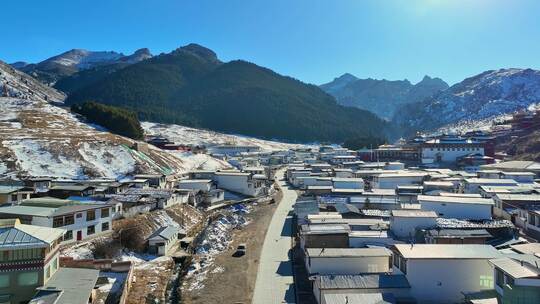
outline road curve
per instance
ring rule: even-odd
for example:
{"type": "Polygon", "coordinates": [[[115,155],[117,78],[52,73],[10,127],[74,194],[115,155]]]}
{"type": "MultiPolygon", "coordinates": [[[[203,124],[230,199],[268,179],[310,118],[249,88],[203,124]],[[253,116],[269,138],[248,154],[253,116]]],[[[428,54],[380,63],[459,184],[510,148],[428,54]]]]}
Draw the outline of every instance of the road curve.
{"type": "Polygon", "coordinates": [[[276,172],[276,179],[281,188],[283,195],[282,199],[276,209],[266,233],[260,257],[258,270],[252,303],[259,304],[295,303],[295,294],[293,282],[293,270],[290,255],[292,240],[292,215],[293,206],[297,198],[297,193],[293,190],[289,189],[283,177],[285,169],[282,169],[276,172]]]}

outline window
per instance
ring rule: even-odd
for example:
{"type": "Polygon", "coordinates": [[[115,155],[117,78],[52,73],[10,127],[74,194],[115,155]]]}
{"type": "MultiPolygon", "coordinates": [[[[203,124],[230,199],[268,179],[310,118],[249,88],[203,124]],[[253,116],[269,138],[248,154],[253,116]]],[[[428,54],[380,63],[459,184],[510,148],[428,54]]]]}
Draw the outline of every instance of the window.
{"type": "Polygon", "coordinates": [[[65,226],[74,224],[74,216],[72,215],[69,215],[65,216],[64,220],[64,224],[65,226]]]}
{"type": "Polygon", "coordinates": [[[95,215],[95,210],[89,210],[88,212],[87,210],[87,215],[86,220],[89,221],[95,220],[96,216],[95,215]]]}
{"type": "Polygon", "coordinates": [[[0,288],[6,288],[10,287],[10,275],[8,274],[3,274],[1,275],[0,276],[0,288]]]}
{"type": "Polygon", "coordinates": [[[507,275],[505,275],[505,280],[506,284],[510,285],[514,285],[514,279],[511,277],[507,275]]]}
{"type": "Polygon", "coordinates": [[[51,268],[52,272],[54,273],[58,268],[58,259],[56,258],[52,261],[51,268]]]}
{"type": "Polygon", "coordinates": [[[496,285],[500,287],[501,288],[503,288],[504,284],[504,274],[501,270],[497,268],[496,271],[496,285]]]}
{"type": "Polygon", "coordinates": [[[45,270],[45,277],[46,279],[50,278],[51,272],[50,265],[48,265],[45,270]]]}
{"type": "Polygon", "coordinates": [[[77,213],[76,216],[76,218],[82,218],[82,213],[77,213]]]}
{"type": "Polygon", "coordinates": [[[64,225],[64,221],[63,217],[59,216],[61,217],[54,217],[53,220],[53,228],[60,227],[64,225]]]}
{"type": "Polygon", "coordinates": [[[481,275],[480,278],[480,286],[487,288],[493,288],[493,280],[492,276],[485,275],[481,275]]]}
{"type": "Polygon", "coordinates": [[[110,213],[110,212],[109,208],[102,208],[101,211],[101,218],[104,218],[109,217],[110,213]]]}
{"type": "Polygon", "coordinates": [[[106,223],[102,223],[102,226],[101,231],[108,231],[109,229],[109,224],[107,221],[106,223]]]}
{"type": "Polygon", "coordinates": [[[72,230],[68,230],[65,234],[64,236],[64,240],[69,240],[73,239],[73,232],[72,230]]]}
{"type": "Polygon", "coordinates": [[[13,201],[17,201],[17,194],[13,194],[12,193],[11,198],[12,203],[13,201]]]}
{"type": "Polygon", "coordinates": [[[88,226],[87,229],[87,235],[91,235],[95,233],[95,225],[90,225],[92,226],[88,226]]]}
{"type": "Polygon", "coordinates": [[[19,286],[28,286],[37,285],[39,280],[38,277],[38,272],[28,272],[24,273],[20,273],[18,276],[17,281],[19,286]]]}

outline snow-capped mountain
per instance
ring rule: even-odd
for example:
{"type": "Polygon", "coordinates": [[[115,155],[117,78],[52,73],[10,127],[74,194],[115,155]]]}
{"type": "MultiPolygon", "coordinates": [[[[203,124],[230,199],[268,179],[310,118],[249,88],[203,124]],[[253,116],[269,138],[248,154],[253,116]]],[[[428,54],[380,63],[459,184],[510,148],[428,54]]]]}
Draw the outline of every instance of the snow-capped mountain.
{"type": "Polygon", "coordinates": [[[420,101],[442,90],[449,88],[447,84],[439,78],[432,78],[426,75],[421,81],[413,85],[409,80],[399,80],[395,81],[372,79],[360,79],[348,73],[336,78],[332,82],[324,84],[320,86],[326,92],[335,97],[340,104],[368,110],[385,119],[391,119],[395,111],[399,106],[420,101]]]}
{"type": "Polygon", "coordinates": [[[133,54],[129,55],[112,51],[91,51],[83,49],[74,49],[52,57],[35,64],[31,64],[24,62],[14,62],[11,66],[31,75],[49,84],[56,82],[60,78],[70,75],[79,71],[89,69],[100,66],[119,63],[132,64],[149,58],[153,56],[147,48],[136,50],[133,54]]]}
{"type": "Polygon", "coordinates": [[[421,130],[431,130],[451,124],[462,124],[470,121],[483,120],[520,110],[540,102],[540,70],[510,68],[508,69],[490,70],[464,80],[424,101],[402,107],[394,116],[394,121],[403,128],[407,128],[409,132],[421,130]]]}

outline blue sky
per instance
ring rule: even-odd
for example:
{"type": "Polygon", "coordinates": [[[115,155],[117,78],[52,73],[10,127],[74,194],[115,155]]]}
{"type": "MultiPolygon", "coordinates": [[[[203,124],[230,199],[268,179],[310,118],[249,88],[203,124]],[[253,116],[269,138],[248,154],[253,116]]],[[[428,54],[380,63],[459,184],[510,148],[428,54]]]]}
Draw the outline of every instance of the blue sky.
{"type": "Polygon", "coordinates": [[[400,1],[368,0],[278,0],[266,1],[258,0],[172,1],[74,0],[68,1],[2,0],[0,59],[7,62],[22,61],[36,62],[73,48],[84,48],[92,50],[112,50],[130,53],[139,48],[147,47],[155,54],[166,52],[191,42],[199,43],[214,50],[222,60],[244,59],[311,83],[320,84],[346,72],[365,78],[408,79],[415,83],[425,75],[441,77],[451,84],[486,70],[507,67],[527,67],[540,69],[540,0],[404,0],[400,1]]]}

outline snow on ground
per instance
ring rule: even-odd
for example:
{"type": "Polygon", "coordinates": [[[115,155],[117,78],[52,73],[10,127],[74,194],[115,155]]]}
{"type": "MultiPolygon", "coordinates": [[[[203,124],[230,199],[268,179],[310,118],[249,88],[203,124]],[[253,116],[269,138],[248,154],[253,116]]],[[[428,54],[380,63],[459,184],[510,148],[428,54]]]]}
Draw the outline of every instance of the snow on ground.
{"type": "Polygon", "coordinates": [[[98,126],[83,122],[67,110],[45,102],[14,98],[0,98],[0,165],[0,176],[11,175],[19,172],[26,175],[81,179],[94,177],[119,179],[136,171],[151,173],[181,173],[196,169],[218,169],[231,167],[227,163],[204,154],[198,154],[164,151],[151,146],[146,154],[132,150],[133,140],[112,134],[98,126]]]}
{"type": "Polygon", "coordinates": [[[148,135],[155,136],[163,136],[176,143],[188,145],[200,145],[209,146],[225,144],[252,145],[258,146],[262,149],[267,151],[282,150],[294,148],[305,147],[305,145],[283,143],[275,141],[264,140],[246,136],[225,134],[207,130],[198,129],[172,124],[161,124],[149,122],[142,122],[142,127],[148,135]]]}
{"type": "Polygon", "coordinates": [[[223,267],[214,265],[215,256],[228,249],[233,237],[233,230],[249,224],[248,219],[243,215],[250,212],[251,206],[243,204],[239,204],[228,208],[225,213],[206,227],[202,234],[202,240],[196,249],[196,253],[185,277],[184,283],[184,288],[191,291],[202,289],[208,273],[216,273],[224,271],[223,267]]]}

